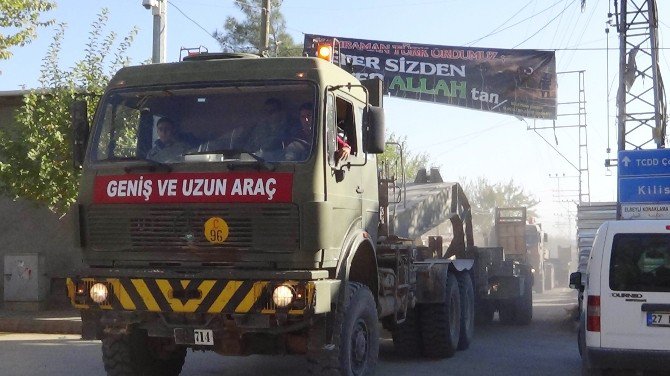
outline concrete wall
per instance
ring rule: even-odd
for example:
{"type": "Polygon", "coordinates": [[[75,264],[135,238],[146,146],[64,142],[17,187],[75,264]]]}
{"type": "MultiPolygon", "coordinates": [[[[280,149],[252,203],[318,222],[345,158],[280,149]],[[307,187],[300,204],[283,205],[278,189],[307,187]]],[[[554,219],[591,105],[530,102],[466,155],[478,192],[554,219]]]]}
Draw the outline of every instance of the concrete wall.
{"type": "MultiPolygon", "coordinates": [[[[63,277],[73,270],[81,266],[81,250],[75,246],[73,217],[70,213],[61,218],[47,209],[30,202],[0,196],[0,263],[4,272],[4,256],[25,253],[41,253],[45,259],[45,269],[40,273],[46,273],[48,279],[53,286],[49,286],[49,290],[59,295],[64,292],[63,277]]],[[[0,92],[0,128],[4,130],[10,130],[16,127],[15,112],[21,106],[23,97],[28,92],[20,91],[0,92]]],[[[0,280],[0,306],[4,300],[4,285],[9,276],[3,276],[0,280]]]]}

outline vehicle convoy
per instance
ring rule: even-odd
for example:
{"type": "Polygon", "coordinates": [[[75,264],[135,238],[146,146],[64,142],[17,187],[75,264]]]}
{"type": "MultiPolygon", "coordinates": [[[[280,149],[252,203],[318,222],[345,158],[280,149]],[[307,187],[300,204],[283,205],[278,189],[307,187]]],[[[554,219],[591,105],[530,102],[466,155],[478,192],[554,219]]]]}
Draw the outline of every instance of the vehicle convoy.
{"type": "Polygon", "coordinates": [[[498,311],[500,320],[503,324],[515,324],[528,325],[532,319],[532,296],[535,271],[529,261],[532,257],[530,250],[539,248],[532,245],[536,242],[535,232],[529,231],[535,229],[535,225],[526,225],[526,208],[520,207],[496,208],[494,222],[489,239],[489,243],[493,247],[483,248],[478,248],[478,261],[475,266],[475,275],[480,275],[482,280],[477,286],[486,286],[489,290],[479,290],[477,296],[476,322],[485,323],[492,321],[495,312],[498,311]]]}
{"type": "Polygon", "coordinates": [[[597,231],[585,271],[573,272],[570,277],[570,286],[579,290],[584,296],[584,304],[581,309],[578,336],[578,345],[582,360],[583,375],[598,375],[609,369],[657,370],[666,375],[670,364],[670,220],[617,220],[604,222],[597,231]]]}
{"type": "Polygon", "coordinates": [[[379,345],[378,321],[393,333],[393,342],[401,353],[443,358],[469,346],[474,332],[474,301],[492,293],[493,276],[486,274],[495,249],[474,248],[469,204],[459,184],[443,182],[432,174],[409,184],[378,167],[376,154],[384,150],[384,122],[380,81],[361,82],[341,68],[320,58],[261,58],[243,54],[201,54],[177,63],[125,67],[114,76],[100,102],[90,132],[83,100],[73,106],[74,160],[83,169],[78,204],[79,237],[86,266],[67,279],[68,293],[73,305],[81,310],[83,339],[101,339],[104,366],[109,375],[180,374],[188,348],[229,355],[306,353],[313,374],[364,375],[374,371],[379,345]],[[313,127],[307,139],[298,140],[289,127],[306,103],[312,104],[313,127]],[[452,225],[448,239],[432,236],[427,247],[419,241],[428,228],[446,221],[452,225]],[[154,147],[180,149],[180,153],[160,161],[146,158],[154,147]],[[337,157],[343,142],[352,150],[346,161],[337,157]],[[164,139],[166,117],[176,137],[164,139]]]}

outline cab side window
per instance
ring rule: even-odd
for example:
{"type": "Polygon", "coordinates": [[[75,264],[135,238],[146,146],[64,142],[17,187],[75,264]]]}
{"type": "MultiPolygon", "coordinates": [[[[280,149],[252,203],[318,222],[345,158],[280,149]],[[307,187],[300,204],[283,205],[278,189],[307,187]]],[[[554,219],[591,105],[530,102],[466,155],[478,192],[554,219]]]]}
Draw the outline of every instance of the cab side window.
{"type": "Polygon", "coordinates": [[[326,120],[326,138],[329,162],[331,166],[335,166],[336,162],[335,157],[338,151],[338,148],[345,144],[351,148],[349,160],[356,157],[358,153],[359,134],[357,136],[357,122],[362,121],[362,109],[355,108],[349,100],[330,94],[327,99],[326,120]]]}

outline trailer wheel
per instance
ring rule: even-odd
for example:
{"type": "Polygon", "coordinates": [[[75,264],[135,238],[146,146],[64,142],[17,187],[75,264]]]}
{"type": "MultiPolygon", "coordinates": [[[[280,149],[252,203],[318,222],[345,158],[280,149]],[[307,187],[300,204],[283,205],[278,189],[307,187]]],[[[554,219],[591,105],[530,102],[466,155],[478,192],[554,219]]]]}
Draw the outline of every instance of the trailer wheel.
{"type": "Polygon", "coordinates": [[[533,307],[532,286],[529,280],[527,278],[524,284],[524,295],[516,299],[516,304],[515,311],[516,309],[515,323],[519,325],[529,325],[532,320],[533,312],[533,307]]]}
{"type": "Polygon", "coordinates": [[[374,299],[368,287],[360,283],[348,282],[346,286],[344,301],[334,314],[332,344],[325,344],[311,337],[319,336],[315,332],[310,333],[310,348],[308,348],[308,360],[310,364],[310,373],[314,375],[351,376],[360,376],[373,374],[377,363],[379,347],[379,333],[377,312],[374,299]]]}
{"type": "Polygon", "coordinates": [[[146,336],[146,332],[136,329],[131,329],[130,334],[119,336],[107,336],[102,339],[102,351],[104,367],[109,376],[119,376],[160,375],[175,376],[179,375],[185,362],[186,347],[174,346],[169,347],[161,345],[160,340],[154,341],[146,336]]]}
{"type": "Polygon", "coordinates": [[[405,321],[401,324],[396,324],[391,332],[394,346],[396,354],[402,357],[417,357],[421,355],[422,339],[419,325],[418,308],[407,308],[407,315],[405,321]]]}
{"type": "Polygon", "coordinates": [[[422,351],[424,356],[432,358],[447,358],[453,356],[458,347],[460,335],[460,317],[461,313],[460,302],[460,296],[458,288],[458,282],[455,276],[450,272],[447,277],[445,300],[443,303],[431,304],[426,304],[422,305],[420,315],[421,333],[423,341],[422,351]]]}
{"type": "Polygon", "coordinates": [[[460,335],[458,345],[458,350],[467,350],[474,336],[474,290],[472,280],[468,272],[462,272],[457,274],[458,283],[461,307],[460,322],[460,335]]]}

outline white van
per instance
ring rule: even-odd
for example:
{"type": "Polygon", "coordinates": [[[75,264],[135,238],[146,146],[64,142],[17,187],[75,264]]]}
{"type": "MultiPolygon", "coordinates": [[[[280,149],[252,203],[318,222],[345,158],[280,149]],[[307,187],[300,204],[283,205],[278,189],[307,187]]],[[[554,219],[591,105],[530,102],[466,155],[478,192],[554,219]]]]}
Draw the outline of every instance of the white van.
{"type": "Polygon", "coordinates": [[[584,300],[580,316],[579,343],[584,375],[599,375],[606,369],[664,370],[670,372],[670,220],[623,220],[604,222],[597,232],[590,255],[586,273],[576,272],[570,276],[570,287],[581,289],[584,300]]]}

